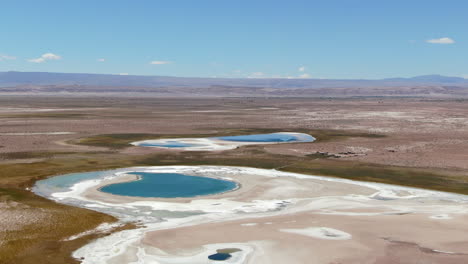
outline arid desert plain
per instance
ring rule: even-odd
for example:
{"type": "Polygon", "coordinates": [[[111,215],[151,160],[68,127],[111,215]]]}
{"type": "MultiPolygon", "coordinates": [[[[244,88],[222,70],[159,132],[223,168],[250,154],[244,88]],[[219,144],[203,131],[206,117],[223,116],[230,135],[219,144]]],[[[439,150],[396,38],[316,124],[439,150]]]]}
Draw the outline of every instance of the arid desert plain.
{"type": "Polygon", "coordinates": [[[410,264],[425,263],[468,264],[468,101],[460,99],[381,98],[198,98],[35,97],[0,97],[0,263],[225,263],[410,264]],[[173,198],[120,195],[104,192],[105,186],[142,181],[141,173],[173,173],[230,182],[237,187],[214,194],[173,198]],[[268,144],[235,144],[217,140],[221,137],[270,133],[289,135],[310,135],[314,140],[268,144]],[[182,147],[167,148],[142,146],[134,142],[149,142],[194,144],[198,148],[182,147]],[[212,255],[225,256],[226,260],[213,260],[212,255]]]}

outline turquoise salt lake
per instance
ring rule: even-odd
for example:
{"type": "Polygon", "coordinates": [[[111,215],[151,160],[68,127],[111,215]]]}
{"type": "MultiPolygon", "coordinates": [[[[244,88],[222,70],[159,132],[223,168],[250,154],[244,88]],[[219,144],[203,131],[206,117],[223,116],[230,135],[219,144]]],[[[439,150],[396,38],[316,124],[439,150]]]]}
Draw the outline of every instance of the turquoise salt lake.
{"type": "MultiPolygon", "coordinates": [[[[235,182],[212,178],[172,173],[156,173],[136,171],[126,172],[138,176],[138,180],[129,182],[118,183],[105,186],[99,190],[116,195],[142,197],[157,197],[161,198],[192,197],[221,193],[235,189],[238,187],[235,182]]],[[[219,149],[236,148],[235,141],[244,144],[267,143],[313,142],[316,139],[310,135],[302,133],[284,132],[279,133],[260,134],[191,139],[193,141],[183,142],[188,139],[173,139],[153,140],[137,142],[134,145],[187,149],[208,147],[201,150],[209,150],[210,144],[216,145],[216,141],[233,142],[235,145],[221,145],[213,147],[214,150],[219,149]]],[[[118,170],[77,173],[63,175],[39,181],[34,186],[33,191],[43,196],[49,197],[54,193],[70,191],[73,186],[78,183],[89,180],[100,180],[123,170],[118,170]]]]}
{"type": "Polygon", "coordinates": [[[161,173],[139,172],[132,172],[131,175],[137,175],[139,179],[135,181],[119,183],[108,185],[101,188],[100,191],[117,195],[141,197],[175,198],[181,197],[191,197],[221,193],[235,189],[238,186],[235,182],[211,178],[205,177],[193,176],[175,173],[161,173]]]}
{"type": "MultiPolygon", "coordinates": [[[[176,173],[159,173],[131,171],[126,174],[137,175],[139,179],[135,181],[111,184],[100,188],[101,191],[117,195],[141,197],[171,198],[184,197],[192,197],[222,193],[236,189],[238,187],[237,183],[231,181],[199,176],[193,176],[176,173]]],[[[43,180],[37,182],[33,189],[34,192],[43,196],[50,197],[53,193],[60,192],[69,191],[72,186],[82,181],[102,179],[122,170],[111,170],[109,171],[103,171],[68,174],[54,177],[43,180]]]]}

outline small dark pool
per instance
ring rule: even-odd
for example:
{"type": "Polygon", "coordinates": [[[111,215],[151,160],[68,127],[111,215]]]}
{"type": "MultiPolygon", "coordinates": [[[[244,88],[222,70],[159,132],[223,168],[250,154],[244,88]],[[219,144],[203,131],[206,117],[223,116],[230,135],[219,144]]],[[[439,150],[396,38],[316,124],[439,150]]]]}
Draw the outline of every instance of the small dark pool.
{"type": "Polygon", "coordinates": [[[218,261],[223,261],[228,259],[231,258],[231,255],[227,253],[215,253],[217,254],[213,254],[209,256],[208,255],[208,259],[218,261]]]}

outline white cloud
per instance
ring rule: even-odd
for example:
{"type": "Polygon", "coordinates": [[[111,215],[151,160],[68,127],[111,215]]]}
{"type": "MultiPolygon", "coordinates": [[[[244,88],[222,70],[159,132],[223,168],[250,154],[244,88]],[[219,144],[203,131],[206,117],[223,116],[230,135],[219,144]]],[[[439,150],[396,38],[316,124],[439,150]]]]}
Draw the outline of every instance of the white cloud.
{"type": "Polygon", "coordinates": [[[61,56],[53,54],[54,53],[45,53],[47,54],[43,54],[41,57],[47,60],[57,60],[61,59],[61,56]]]}
{"type": "Polygon", "coordinates": [[[311,75],[307,73],[303,73],[297,76],[289,75],[273,74],[275,75],[268,74],[261,72],[253,72],[248,75],[247,78],[265,78],[284,79],[305,79],[313,77],[311,75]]]}
{"type": "Polygon", "coordinates": [[[15,60],[16,58],[16,57],[4,54],[0,54],[0,61],[9,60],[15,60]]]}
{"type": "Polygon", "coordinates": [[[38,63],[42,63],[48,60],[60,60],[62,57],[58,55],[51,53],[46,53],[37,58],[36,58],[28,60],[29,62],[38,63]]]}
{"type": "Polygon", "coordinates": [[[267,78],[280,79],[305,79],[312,78],[312,76],[311,75],[307,73],[303,73],[299,75],[296,76],[292,75],[270,74],[269,74],[262,72],[253,72],[246,76],[248,78],[262,78],[269,79],[267,78]]]}
{"type": "Polygon", "coordinates": [[[96,61],[100,62],[104,62],[107,61],[103,58],[101,58],[96,61]]]}
{"type": "Polygon", "coordinates": [[[45,61],[45,59],[41,58],[35,58],[37,59],[33,59],[27,60],[30,62],[37,63],[41,63],[45,61]]]}
{"type": "Polygon", "coordinates": [[[251,73],[248,77],[249,78],[265,78],[268,77],[264,74],[266,73],[261,72],[255,72],[251,73]]]}
{"type": "Polygon", "coordinates": [[[117,75],[122,75],[125,76],[130,74],[128,73],[120,73],[117,75]]]}
{"type": "Polygon", "coordinates": [[[173,63],[170,61],[151,61],[150,64],[155,65],[163,65],[173,63]]]}
{"type": "Polygon", "coordinates": [[[456,42],[452,39],[447,37],[441,37],[443,38],[431,39],[430,39],[426,41],[427,43],[436,44],[452,44],[456,42]]]}
{"type": "Polygon", "coordinates": [[[299,73],[300,72],[304,72],[306,69],[306,67],[304,66],[302,66],[298,68],[299,73]]]}

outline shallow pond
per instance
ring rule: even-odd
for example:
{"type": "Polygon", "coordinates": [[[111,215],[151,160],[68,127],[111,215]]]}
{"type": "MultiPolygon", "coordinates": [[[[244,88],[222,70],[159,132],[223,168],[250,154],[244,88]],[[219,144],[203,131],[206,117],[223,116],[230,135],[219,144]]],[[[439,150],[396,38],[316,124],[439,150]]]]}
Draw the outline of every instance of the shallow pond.
{"type": "Polygon", "coordinates": [[[230,136],[202,138],[182,138],[162,139],[146,140],[134,142],[131,143],[132,145],[146,147],[172,148],[177,149],[197,151],[205,151],[224,150],[233,149],[239,146],[245,145],[258,144],[294,143],[295,142],[312,142],[316,140],[313,136],[304,133],[286,132],[278,132],[280,133],[261,134],[230,136]]]}
{"type": "Polygon", "coordinates": [[[176,173],[162,173],[140,172],[132,172],[131,175],[136,175],[140,178],[135,181],[117,183],[105,186],[100,189],[101,191],[117,195],[141,197],[175,198],[180,197],[194,197],[204,195],[208,195],[226,192],[237,188],[237,184],[235,182],[217,179],[213,178],[187,175],[176,173]]]}
{"type": "Polygon", "coordinates": [[[209,256],[208,255],[208,259],[218,261],[223,261],[228,259],[231,258],[231,255],[227,253],[215,253],[217,254],[213,254],[209,256]]]}
{"type": "Polygon", "coordinates": [[[292,133],[271,133],[269,134],[262,134],[246,135],[232,136],[218,137],[214,138],[226,141],[245,142],[270,142],[274,143],[285,142],[310,142],[315,140],[312,136],[306,134],[292,133]]]}

